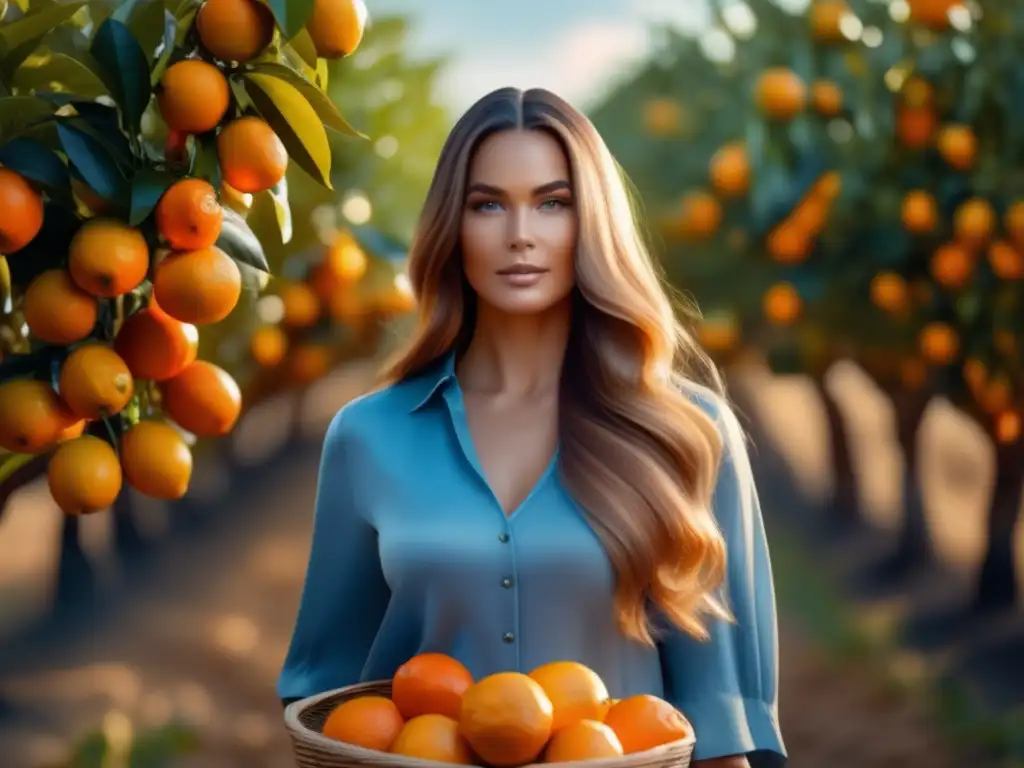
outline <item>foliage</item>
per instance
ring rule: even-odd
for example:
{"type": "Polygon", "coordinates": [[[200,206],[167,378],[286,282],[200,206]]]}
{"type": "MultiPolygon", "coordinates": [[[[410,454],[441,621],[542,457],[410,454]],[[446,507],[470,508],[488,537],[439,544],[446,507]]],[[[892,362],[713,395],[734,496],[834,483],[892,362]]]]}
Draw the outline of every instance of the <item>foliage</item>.
{"type": "MultiPolygon", "coordinates": [[[[243,63],[214,59],[197,29],[200,0],[96,0],[92,2],[42,0],[8,4],[0,33],[0,165],[29,182],[42,201],[43,225],[26,245],[10,246],[0,257],[0,382],[26,377],[51,382],[58,394],[63,361],[83,343],[112,343],[126,319],[150,305],[153,279],[170,246],[155,212],[168,189],[184,178],[205,179],[218,194],[224,215],[215,244],[238,265],[246,288],[234,309],[234,317],[253,312],[255,298],[265,285],[273,266],[260,239],[267,236],[246,222],[251,198],[271,205],[278,243],[290,242],[293,225],[288,181],[308,179],[329,194],[337,177],[335,154],[356,145],[367,148],[366,136],[349,124],[326,91],[329,75],[326,60],[319,58],[306,25],[311,19],[313,0],[270,0],[266,42],[243,63]],[[116,221],[143,234],[150,254],[149,273],[141,283],[115,296],[97,296],[98,319],[91,333],[70,343],[42,343],[25,323],[25,291],[46,270],[67,270],[72,241],[85,223],[99,218],[116,221]],[[265,121],[285,149],[291,172],[287,178],[246,198],[223,181],[224,159],[217,142],[222,128],[248,115],[265,121]],[[169,71],[185,61],[207,63],[207,81],[186,84],[210,95],[226,88],[226,109],[201,130],[172,125],[161,99],[169,93],[169,71]]],[[[130,404],[88,424],[86,430],[118,447],[122,435],[140,419],[159,416],[159,388],[155,382],[138,381],[130,404]]],[[[0,452],[0,477],[10,476],[29,463],[24,455],[0,452]]],[[[233,326],[231,321],[204,327],[202,353],[217,353],[208,343],[233,326]]],[[[258,147],[276,163],[273,148],[258,147]]],[[[201,102],[190,109],[218,109],[201,102]]],[[[219,35],[232,35],[222,24],[219,35]]]]}
{"type": "Polygon", "coordinates": [[[698,39],[667,33],[659,51],[593,111],[595,121],[652,208],[665,241],[661,247],[670,277],[697,294],[710,325],[728,316],[740,329],[735,335],[717,333],[725,358],[741,338],[768,351],[776,369],[820,372],[838,355],[854,355],[883,385],[922,388],[949,397],[993,431],[1008,430],[1022,384],[1017,338],[1024,327],[1021,305],[1020,174],[1014,170],[1020,153],[1017,48],[1024,6],[1012,1],[995,6],[939,0],[889,4],[865,0],[816,0],[796,13],[768,0],[752,0],[746,4],[718,3],[715,27],[698,39]],[[723,145],[739,146],[750,181],[730,191],[728,168],[714,165],[723,145]],[[791,284],[799,296],[798,313],[774,312],[764,302],[772,284],[791,284]],[[838,183],[834,197],[814,195],[830,178],[838,183]]]}

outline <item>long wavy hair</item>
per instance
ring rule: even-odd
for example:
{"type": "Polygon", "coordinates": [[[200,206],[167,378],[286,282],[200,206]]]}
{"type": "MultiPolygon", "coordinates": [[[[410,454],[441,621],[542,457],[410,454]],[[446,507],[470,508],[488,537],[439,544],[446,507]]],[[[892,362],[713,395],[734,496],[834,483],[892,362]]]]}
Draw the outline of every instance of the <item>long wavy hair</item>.
{"type": "Polygon", "coordinates": [[[717,402],[719,411],[731,418],[717,370],[679,321],[674,304],[640,237],[624,175],[589,119],[548,90],[504,88],[483,97],[456,123],[442,150],[410,250],[409,277],[419,304],[417,325],[404,349],[384,368],[382,385],[417,375],[449,353],[465,350],[474,330],[476,297],[463,275],[460,227],[470,165],[482,141],[499,130],[540,130],[556,137],[569,161],[579,220],[571,333],[561,381],[559,423],[561,477],[603,543],[616,574],[615,609],[618,624],[626,635],[649,646],[656,641],[652,606],[678,628],[699,639],[708,637],[706,617],[731,618],[719,590],[726,573],[726,546],[710,507],[723,449],[721,431],[694,399],[694,391],[717,402]]]}

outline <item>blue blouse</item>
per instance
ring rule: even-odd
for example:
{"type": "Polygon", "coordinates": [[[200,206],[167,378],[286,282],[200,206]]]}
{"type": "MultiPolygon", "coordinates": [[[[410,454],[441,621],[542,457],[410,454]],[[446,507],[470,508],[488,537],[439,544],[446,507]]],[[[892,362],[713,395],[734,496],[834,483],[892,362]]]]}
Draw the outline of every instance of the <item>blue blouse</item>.
{"type": "Polygon", "coordinates": [[[697,733],[696,760],[759,751],[785,756],[777,719],[777,639],[772,574],[758,499],[740,500],[738,473],[751,471],[745,449],[725,455],[713,504],[729,553],[727,593],[737,623],[714,622],[710,641],[699,642],[680,632],[668,632],[653,649],[624,637],[612,616],[614,572],[599,540],[558,478],[557,457],[524,502],[507,517],[486,483],[470,435],[452,355],[428,372],[349,402],[334,418],[326,436],[320,469],[311,553],[295,629],[277,688],[281,698],[304,697],[357,682],[390,678],[400,664],[419,652],[444,652],[462,661],[476,679],[501,670],[529,671],[553,660],[577,660],[597,671],[615,698],[648,692],[673,702],[691,720],[697,733]]]}

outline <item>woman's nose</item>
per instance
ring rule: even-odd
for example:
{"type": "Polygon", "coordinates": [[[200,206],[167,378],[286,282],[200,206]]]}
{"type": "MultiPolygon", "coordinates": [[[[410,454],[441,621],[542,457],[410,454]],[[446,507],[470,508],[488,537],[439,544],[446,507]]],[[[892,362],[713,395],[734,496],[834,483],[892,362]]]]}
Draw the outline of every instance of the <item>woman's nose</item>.
{"type": "Polygon", "coordinates": [[[531,231],[530,214],[530,209],[523,207],[518,207],[513,209],[510,218],[509,245],[512,251],[516,251],[525,250],[533,247],[534,243],[531,231]]]}

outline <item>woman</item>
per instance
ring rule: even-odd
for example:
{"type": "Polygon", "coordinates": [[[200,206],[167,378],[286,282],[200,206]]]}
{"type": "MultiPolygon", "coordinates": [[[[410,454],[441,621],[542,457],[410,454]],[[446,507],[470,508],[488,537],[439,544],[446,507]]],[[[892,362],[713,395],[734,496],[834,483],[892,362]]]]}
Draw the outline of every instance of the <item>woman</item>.
{"type": "Polygon", "coordinates": [[[776,630],[771,573],[760,511],[739,426],[724,401],[712,366],[680,326],[637,232],[616,164],[588,119],[549,91],[508,89],[484,96],[455,126],[441,154],[410,255],[410,276],[420,304],[419,323],[406,349],[387,370],[384,387],[345,406],[328,429],[321,465],[312,548],[297,624],[278,687],[285,701],[361,681],[389,678],[400,664],[418,652],[441,651],[460,659],[477,678],[499,670],[527,671],[552,660],[579,660],[599,673],[615,698],[646,692],[665,697],[686,713],[697,731],[696,766],[736,767],[785,761],[776,718],[776,630]]]}

